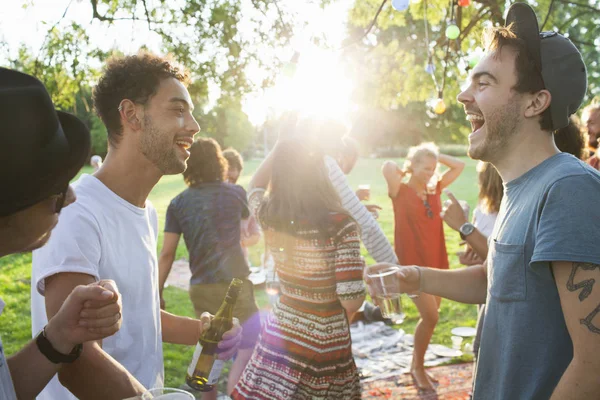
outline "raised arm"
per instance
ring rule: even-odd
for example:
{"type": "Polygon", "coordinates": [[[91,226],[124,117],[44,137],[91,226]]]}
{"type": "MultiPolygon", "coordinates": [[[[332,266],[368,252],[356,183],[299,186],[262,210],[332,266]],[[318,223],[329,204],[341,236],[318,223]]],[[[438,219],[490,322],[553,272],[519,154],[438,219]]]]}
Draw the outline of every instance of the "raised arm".
{"type": "MultiPolygon", "coordinates": [[[[468,222],[464,214],[464,212],[459,202],[453,194],[448,190],[444,190],[445,193],[449,198],[451,202],[442,210],[442,217],[448,226],[459,233],[462,225],[468,222]]],[[[476,227],[471,234],[465,237],[466,241],[480,258],[484,261],[487,257],[488,251],[488,244],[487,239],[476,227]]]]}
{"type": "Polygon", "coordinates": [[[248,189],[249,194],[255,189],[266,189],[270,181],[274,155],[277,150],[279,141],[277,142],[274,147],[263,161],[255,172],[249,184],[248,189]]]}
{"type": "Polygon", "coordinates": [[[447,187],[457,179],[462,172],[466,164],[458,158],[443,154],[439,154],[438,161],[442,164],[448,167],[449,169],[443,173],[440,179],[440,184],[442,189],[447,187]]]}
{"type": "MultiPolygon", "coordinates": [[[[79,359],[71,364],[62,364],[58,374],[60,382],[79,399],[106,399],[131,397],[142,394],[145,389],[127,370],[103,350],[99,341],[85,343],[83,351],[79,359]]],[[[59,273],[45,279],[45,289],[46,309],[49,320],[56,315],[70,293],[79,285],[86,285],[94,282],[95,278],[87,274],[75,273],[59,273]]]]}
{"type": "Polygon", "coordinates": [[[562,310],[567,327],[573,343],[573,359],[564,373],[551,398],[553,400],[589,399],[598,398],[600,391],[600,380],[597,375],[600,368],[600,294],[600,265],[588,263],[568,262],[552,262],[552,269],[560,298],[562,310]]]}
{"type": "Polygon", "coordinates": [[[382,170],[383,175],[386,180],[388,187],[388,193],[390,197],[394,197],[397,195],[400,185],[405,174],[398,166],[394,161],[389,160],[383,163],[382,170]]]}
{"type": "Polygon", "coordinates": [[[398,263],[397,258],[390,243],[378,224],[371,214],[367,209],[359,200],[348,184],[346,177],[337,163],[332,157],[326,156],[325,160],[329,173],[329,177],[342,202],[342,207],[357,221],[360,226],[361,239],[370,255],[378,262],[383,262],[398,263]]]}

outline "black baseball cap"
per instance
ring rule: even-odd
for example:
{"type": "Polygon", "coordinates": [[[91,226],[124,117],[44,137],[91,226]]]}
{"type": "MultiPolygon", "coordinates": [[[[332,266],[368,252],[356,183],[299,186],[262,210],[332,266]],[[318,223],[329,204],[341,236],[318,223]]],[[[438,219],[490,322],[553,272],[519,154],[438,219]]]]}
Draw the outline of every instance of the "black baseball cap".
{"type": "Polygon", "coordinates": [[[0,184],[2,191],[0,198],[0,216],[6,216],[27,208],[53,195],[64,192],[70,181],[78,172],[86,161],[90,152],[90,133],[84,123],[72,114],[55,110],[53,103],[45,87],[38,79],[20,72],[0,67],[0,184]]]}
{"type": "Polygon", "coordinates": [[[553,131],[568,126],[570,115],[574,114],[583,102],[587,87],[587,73],[585,64],[579,51],[569,39],[556,32],[540,32],[536,15],[533,9],[527,3],[515,3],[509,8],[506,19],[506,26],[510,26],[513,33],[525,42],[529,54],[535,63],[542,76],[545,87],[552,95],[550,108],[553,131]]]}

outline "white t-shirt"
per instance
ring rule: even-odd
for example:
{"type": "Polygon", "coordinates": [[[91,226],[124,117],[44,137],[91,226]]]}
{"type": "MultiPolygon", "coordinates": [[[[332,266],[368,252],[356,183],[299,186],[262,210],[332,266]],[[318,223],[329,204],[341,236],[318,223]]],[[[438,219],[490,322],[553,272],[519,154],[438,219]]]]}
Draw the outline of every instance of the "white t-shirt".
{"type": "Polygon", "coordinates": [[[481,210],[479,203],[474,211],[473,217],[474,221],[474,225],[484,236],[489,238],[493,231],[496,219],[497,219],[498,213],[487,213],[481,210]]]}
{"type": "MultiPolygon", "coordinates": [[[[0,339],[0,400],[15,400],[17,399],[7,362],[4,352],[2,342],[0,339]]],[[[5,305],[1,298],[0,301],[0,315],[1,315],[5,305]]]]}
{"type": "MultiPolygon", "coordinates": [[[[101,341],[103,349],[121,364],[147,388],[162,387],[164,374],[158,286],[157,240],[158,226],[156,211],[148,200],[145,208],[139,208],[119,197],[94,176],[84,175],[73,185],[78,200],[62,211],[58,224],[54,230],[48,243],[42,248],[33,252],[31,296],[32,332],[34,336],[44,327],[47,322],[44,298],[45,278],[61,272],[73,272],[91,275],[97,280],[114,279],[122,296],[122,326],[116,334],[101,341]]],[[[39,400],[57,400],[76,399],[58,381],[56,376],[39,396],[39,400]]]]}

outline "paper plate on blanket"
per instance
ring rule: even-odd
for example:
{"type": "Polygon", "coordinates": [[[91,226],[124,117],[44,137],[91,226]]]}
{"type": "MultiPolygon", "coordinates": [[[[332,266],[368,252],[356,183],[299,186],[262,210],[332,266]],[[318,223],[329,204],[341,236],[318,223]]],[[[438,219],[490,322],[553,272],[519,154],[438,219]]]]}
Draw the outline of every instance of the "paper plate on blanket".
{"type": "Polygon", "coordinates": [[[470,327],[458,327],[451,330],[452,335],[464,337],[472,337],[476,336],[476,328],[470,327]]]}
{"type": "Polygon", "coordinates": [[[436,344],[433,344],[429,345],[429,350],[434,354],[440,357],[458,357],[462,355],[463,353],[461,350],[449,348],[445,346],[436,344]]]}

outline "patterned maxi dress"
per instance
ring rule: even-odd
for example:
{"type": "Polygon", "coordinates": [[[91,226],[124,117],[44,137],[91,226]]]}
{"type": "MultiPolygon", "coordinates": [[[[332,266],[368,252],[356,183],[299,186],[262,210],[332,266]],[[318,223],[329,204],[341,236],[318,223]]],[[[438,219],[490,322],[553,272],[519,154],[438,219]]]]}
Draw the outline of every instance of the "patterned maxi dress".
{"type": "MultiPolygon", "coordinates": [[[[232,399],[360,399],[361,391],[358,372],[351,353],[351,340],[348,321],[339,300],[349,300],[361,297],[365,292],[362,274],[364,264],[360,256],[360,245],[357,224],[349,216],[331,213],[331,223],[335,228],[330,238],[319,237],[314,229],[301,229],[291,242],[294,247],[291,258],[286,260],[280,248],[272,245],[276,243],[275,232],[267,230],[265,234],[267,245],[273,256],[280,281],[280,297],[264,324],[256,347],[232,395],[232,399]]],[[[263,195],[264,191],[256,191],[250,194],[250,208],[255,211],[263,195]]]]}

